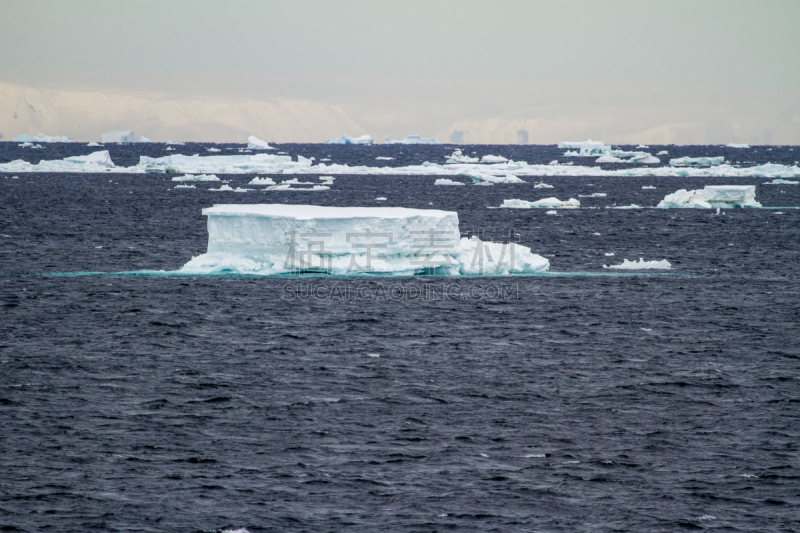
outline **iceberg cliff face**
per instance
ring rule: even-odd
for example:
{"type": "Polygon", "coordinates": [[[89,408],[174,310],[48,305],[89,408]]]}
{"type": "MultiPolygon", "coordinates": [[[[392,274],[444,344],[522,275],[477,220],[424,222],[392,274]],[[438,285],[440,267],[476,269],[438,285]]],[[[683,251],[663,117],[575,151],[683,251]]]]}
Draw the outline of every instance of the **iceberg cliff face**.
{"type": "Polygon", "coordinates": [[[202,210],[208,218],[208,253],[192,258],[180,271],[186,273],[206,274],[227,272],[257,275],[273,275],[299,273],[313,273],[327,275],[398,275],[407,276],[420,274],[463,275],[500,275],[542,272],[549,268],[549,262],[520,245],[504,245],[460,238],[457,212],[399,208],[331,207],[300,205],[257,204],[253,205],[218,205],[202,210]],[[481,254],[481,261],[472,261],[479,250],[481,254]]]}
{"type": "Polygon", "coordinates": [[[760,203],[755,200],[755,185],[739,186],[724,185],[726,186],[707,186],[701,190],[693,190],[689,191],[682,189],[668,195],[658,204],[657,208],[744,208],[748,207],[753,208],[761,207],[760,203]]]}

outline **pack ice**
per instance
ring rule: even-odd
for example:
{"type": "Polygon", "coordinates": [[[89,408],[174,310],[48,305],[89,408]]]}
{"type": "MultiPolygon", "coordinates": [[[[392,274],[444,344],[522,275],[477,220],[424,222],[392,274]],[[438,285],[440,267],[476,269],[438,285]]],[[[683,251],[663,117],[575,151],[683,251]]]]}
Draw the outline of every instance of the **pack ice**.
{"type": "Polygon", "coordinates": [[[341,137],[332,139],[326,142],[326,144],[344,144],[348,145],[353,144],[357,144],[372,145],[374,141],[368,133],[359,137],[351,137],[344,133],[341,137]]]}
{"type": "Polygon", "coordinates": [[[108,132],[101,134],[100,139],[100,143],[110,143],[114,142],[119,143],[132,143],[136,142],[136,138],[132,130],[126,130],[124,131],[114,131],[108,132]]]}
{"type": "Polygon", "coordinates": [[[682,189],[666,196],[656,207],[660,208],[757,208],[762,206],[755,199],[756,186],[752,185],[741,186],[727,185],[720,186],[707,186],[703,189],[693,190],[682,189]]]}
{"type": "Polygon", "coordinates": [[[189,274],[233,273],[257,275],[275,275],[301,273],[359,276],[366,275],[404,276],[437,274],[459,276],[478,276],[540,273],[549,270],[549,261],[522,245],[484,242],[475,237],[461,239],[457,212],[400,208],[352,207],[345,208],[307,205],[251,204],[247,205],[216,205],[201,212],[206,216],[209,236],[207,252],[190,260],[179,271],[189,274]]]}

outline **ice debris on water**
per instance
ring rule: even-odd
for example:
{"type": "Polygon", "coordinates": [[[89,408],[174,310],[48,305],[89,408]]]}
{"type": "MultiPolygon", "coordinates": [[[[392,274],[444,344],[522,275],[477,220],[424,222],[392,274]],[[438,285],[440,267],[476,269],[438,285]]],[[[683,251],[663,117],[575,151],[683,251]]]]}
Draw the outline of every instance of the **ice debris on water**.
{"type": "Polygon", "coordinates": [[[501,184],[523,184],[527,182],[511,174],[500,175],[496,175],[485,173],[471,173],[466,175],[472,179],[474,184],[482,185],[501,184]]]}
{"type": "Polygon", "coordinates": [[[440,178],[435,180],[434,185],[439,186],[463,186],[466,184],[465,183],[448,179],[446,178],[440,178]]]}
{"type": "Polygon", "coordinates": [[[341,137],[332,139],[326,142],[326,144],[336,144],[353,145],[357,144],[362,145],[372,145],[374,141],[368,133],[359,137],[351,137],[344,133],[341,137]]]}
{"type": "Polygon", "coordinates": [[[562,201],[554,197],[550,197],[535,201],[529,201],[517,199],[506,199],[500,207],[503,208],[556,208],[560,209],[569,208],[580,208],[580,202],[572,197],[566,201],[562,201]]]}
{"type": "Polygon", "coordinates": [[[655,189],[657,188],[654,186],[642,186],[643,191],[644,190],[648,190],[655,189]]]}
{"type": "Polygon", "coordinates": [[[636,204],[629,204],[631,205],[621,206],[613,206],[610,208],[615,209],[642,209],[642,207],[636,204]]]}
{"type": "Polygon", "coordinates": [[[800,181],[787,180],[776,178],[769,182],[765,182],[761,184],[763,185],[796,185],[800,184],[800,181]]]}
{"type": "Polygon", "coordinates": [[[238,205],[218,205],[204,209],[209,235],[207,252],[190,260],[181,268],[181,272],[192,274],[234,273],[257,275],[270,275],[302,272],[337,275],[413,275],[490,276],[540,273],[549,270],[549,261],[520,244],[485,242],[477,238],[460,238],[458,213],[429,209],[351,207],[345,208],[306,205],[242,204],[238,205]],[[419,253],[419,234],[436,232],[436,251],[419,253]]]}
{"type": "Polygon", "coordinates": [[[667,150],[664,150],[660,151],[656,154],[657,156],[664,155],[668,155],[669,152],[667,150]]]}
{"type": "Polygon", "coordinates": [[[562,149],[579,150],[579,152],[568,151],[564,156],[579,156],[584,157],[605,155],[611,150],[611,146],[607,146],[601,141],[592,141],[590,138],[588,141],[578,142],[562,142],[558,143],[558,148],[562,149]]]}
{"type": "Polygon", "coordinates": [[[543,182],[539,182],[534,185],[534,188],[544,188],[549,189],[554,188],[554,186],[543,182]]]}
{"type": "Polygon", "coordinates": [[[248,142],[247,149],[254,150],[273,150],[274,148],[269,146],[268,143],[252,135],[248,137],[248,142]]]}
{"type": "Polygon", "coordinates": [[[97,142],[92,141],[92,142],[87,143],[86,147],[98,147],[103,146],[103,145],[97,142]]]}
{"type": "Polygon", "coordinates": [[[718,186],[707,186],[703,189],[691,190],[681,189],[667,196],[656,206],[660,208],[703,208],[707,209],[714,208],[758,208],[762,205],[755,200],[756,185],[720,185],[718,186]]]}
{"type": "Polygon", "coordinates": [[[461,149],[455,149],[453,153],[449,156],[446,156],[446,164],[472,163],[476,163],[480,160],[477,158],[473,158],[463,154],[461,149]]]}
{"type": "Polygon", "coordinates": [[[408,135],[405,139],[399,140],[390,140],[387,133],[385,140],[385,144],[440,144],[435,139],[431,138],[424,138],[417,135],[408,135]]]}
{"type": "Polygon", "coordinates": [[[221,152],[221,149],[215,147],[211,147],[206,150],[206,151],[211,152],[221,152]]]}
{"type": "Polygon", "coordinates": [[[132,130],[126,130],[122,131],[113,131],[104,133],[100,135],[100,143],[132,143],[136,142],[136,138],[132,130]]]}
{"type": "Polygon", "coordinates": [[[622,264],[616,265],[603,265],[603,268],[607,269],[626,270],[662,269],[671,269],[671,264],[665,259],[658,261],[644,261],[642,257],[637,261],[631,261],[624,259],[622,264]]]}
{"type": "Polygon", "coordinates": [[[591,198],[600,197],[606,197],[607,195],[607,193],[591,193],[593,194],[585,195],[579,195],[579,197],[591,198]]]}
{"type": "Polygon", "coordinates": [[[72,137],[62,136],[50,136],[42,133],[38,133],[37,135],[32,138],[26,134],[19,135],[12,140],[14,142],[43,142],[47,143],[56,142],[74,142],[72,137]]]}
{"type": "Polygon", "coordinates": [[[394,160],[394,158],[392,157],[380,156],[375,158],[377,160],[394,160]]]}
{"type": "Polygon", "coordinates": [[[375,198],[375,201],[385,201],[388,199],[385,197],[379,197],[375,198]]]}
{"type": "Polygon", "coordinates": [[[186,174],[187,175],[173,177],[171,181],[182,182],[197,182],[201,181],[214,182],[221,181],[217,176],[212,174],[210,175],[202,174],[198,175],[186,174]]]}
{"type": "Polygon", "coordinates": [[[175,188],[181,188],[194,189],[197,187],[194,185],[183,184],[179,184],[174,187],[175,188]]]}
{"type": "Polygon", "coordinates": [[[504,163],[508,161],[508,159],[504,157],[500,156],[490,155],[484,155],[481,159],[481,163],[504,163]]]}
{"type": "Polygon", "coordinates": [[[712,166],[718,166],[724,164],[724,159],[723,155],[718,157],[698,157],[694,158],[690,157],[683,157],[670,160],[670,165],[674,167],[689,167],[712,166]]]}
{"type": "Polygon", "coordinates": [[[268,177],[255,177],[248,183],[251,185],[274,185],[276,184],[274,180],[272,178],[268,177]]]}

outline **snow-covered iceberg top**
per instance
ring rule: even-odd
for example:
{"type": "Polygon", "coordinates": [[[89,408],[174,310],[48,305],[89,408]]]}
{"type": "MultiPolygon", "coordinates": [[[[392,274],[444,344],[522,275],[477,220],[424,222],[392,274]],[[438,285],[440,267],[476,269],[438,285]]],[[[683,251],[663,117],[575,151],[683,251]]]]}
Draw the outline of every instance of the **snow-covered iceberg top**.
{"type": "Polygon", "coordinates": [[[13,139],[13,142],[31,142],[29,143],[38,142],[74,142],[72,137],[64,136],[49,136],[42,133],[38,133],[35,137],[31,137],[26,134],[19,135],[13,139]]]}
{"type": "Polygon", "coordinates": [[[259,275],[275,275],[301,273],[328,275],[485,275],[529,274],[549,270],[549,260],[532,253],[529,248],[516,244],[485,243],[476,238],[461,240],[457,212],[400,208],[350,207],[345,208],[307,205],[251,204],[247,205],[218,205],[202,210],[208,218],[208,253],[192,258],[180,271],[185,273],[208,274],[226,272],[259,275]]]}
{"type": "Polygon", "coordinates": [[[114,142],[121,143],[131,143],[136,142],[136,138],[132,130],[126,130],[124,131],[114,131],[108,132],[101,134],[100,139],[100,143],[110,143],[114,142]]]}
{"type": "Polygon", "coordinates": [[[374,141],[368,133],[359,137],[351,137],[344,133],[341,137],[332,139],[326,142],[326,144],[343,144],[348,145],[355,144],[372,145],[374,141]]]}
{"type": "Polygon", "coordinates": [[[399,140],[389,140],[388,135],[387,135],[385,140],[385,144],[439,144],[436,139],[430,138],[425,138],[415,135],[408,135],[405,139],[399,140]]]}
{"type": "Polygon", "coordinates": [[[670,165],[677,167],[687,167],[710,166],[718,166],[724,164],[724,159],[723,155],[718,157],[699,157],[695,158],[689,157],[683,157],[670,160],[670,165]]]}
{"type": "Polygon", "coordinates": [[[261,150],[273,150],[273,147],[269,146],[267,142],[262,140],[255,136],[252,135],[248,137],[248,142],[247,149],[254,150],[254,149],[261,150]]]}
{"type": "Polygon", "coordinates": [[[701,190],[688,190],[682,189],[668,195],[658,204],[658,208],[757,208],[762,206],[755,199],[756,186],[752,185],[740,186],[725,185],[721,186],[707,186],[701,190]]]}
{"type": "Polygon", "coordinates": [[[671,264],[666,259],[659,261],[644,261],[642,257],[637,261],[630,261],[626,259],[623,259],[623,263],[618,265],[603,265],[603,268],[607,269],[628,270],[660,269],[671,269],[671,264]]]}

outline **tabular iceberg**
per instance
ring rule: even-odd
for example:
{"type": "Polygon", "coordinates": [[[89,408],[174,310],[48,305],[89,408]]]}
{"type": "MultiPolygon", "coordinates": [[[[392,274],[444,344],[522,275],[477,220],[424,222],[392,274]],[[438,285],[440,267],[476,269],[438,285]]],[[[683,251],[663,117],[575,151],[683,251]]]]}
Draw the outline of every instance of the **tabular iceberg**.
{"type": "Polygon", "coordinates": [[[126,130],[124,131],[114,131],[108,132],[101,134],[100,139],[100,143],[110,143],[114,142],[121,143],[131,143],[136,142],[136,138],[132,130],[126,130]]]}
{"type": "Polygon", "coordinates": [[[400,208],[336,207],[304,205],[252,204],[248,205],[217,205],[202,210],[208,218],[208,253],[192,258],[180,271],[191,274],[233,273],[259,275],[273,275],[303,273],[338,275],[487,275],[528,274],[548,271],[549,260],[532,253],[529,248],[516,244],[485,243],[477,239],[460,239],[457,212],[400,208]]]}
{"type": "Polygon", "coordinates": [[[722,185],[724,186],[707,186],[701,190],[688,190],[682,189],[666,196],[656,207],[660,208],[757,208],[762,206],[755,199],[756,186],[752,185],[742,186],[722,185]]]}
{"type": "Polygon", "coordinates": [[[344,133],[343,133],[342,137],[332,139],[326,142],[326,144],[342,144],[349,145],[353,144],[372,145],[374,141],[368,133],[359,137],[351,137],[344,133]]]}
{"type": "Polygon", "coordinates": [[[408,135],[405,139],[399,140],[389,140],[388,134],[386,135],[385,144],[440,144],[435,139],[431,138],[423,138],[419,136],[415,135],[408,135]]]}

